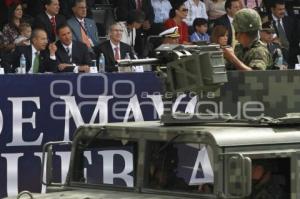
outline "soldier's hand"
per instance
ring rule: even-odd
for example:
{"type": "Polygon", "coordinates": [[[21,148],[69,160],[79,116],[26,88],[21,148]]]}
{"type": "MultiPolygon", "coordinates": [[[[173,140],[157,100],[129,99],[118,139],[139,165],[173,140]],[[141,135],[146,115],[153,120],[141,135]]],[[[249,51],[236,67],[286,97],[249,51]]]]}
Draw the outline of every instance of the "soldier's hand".
{"type": "Polygon", "coordinates": [[[233,59],[235,56],[234,51],[232,47],[225,47],[227,48],[223,48],[224,57],[229,61],[233,59]]]}
{"type": "Polygon", "coordinates": [[[286,65],[280,65],[279,68],[281,70],[287,70],[288,68],[288,66],[286,65]]]}

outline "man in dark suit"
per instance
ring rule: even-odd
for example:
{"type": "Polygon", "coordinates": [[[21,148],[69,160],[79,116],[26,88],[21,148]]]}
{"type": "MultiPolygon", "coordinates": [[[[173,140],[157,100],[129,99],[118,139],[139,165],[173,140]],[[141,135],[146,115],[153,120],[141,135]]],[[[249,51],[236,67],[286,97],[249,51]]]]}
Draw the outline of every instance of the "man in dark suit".
{"type": "Polygon", "coordinates": [[[42,29],[35,29],[32,33],[31,41],[31,45],[29,46],[17,46],[9,62],[12,66],[12,67],[9,72],[16,72],[16,70],[20,65],[20,58],[22,54],[25,56],[26,62],[26,72],[29,73],[55,72],[56,68],[56,62],[49,58],[55,56],[56,47],[54,44],[50,44],[47,51],[47,48],[46,50],[48,44],[47,33],[42,29]]]}
{"type": "Polygon", "coordinates": [[[240,0],[226,0],[225,5],[226,14],[217,19],[214,25],[214,26],[218,25],[222,25],[226,27],[228,31],[228,39],[227,44],[233,47],[234,47],[235,43],[235,35],[234,29],[232,24],[233,18],[236,12],[241,9],[241,7],[240,0]]]}
{"type": "Polygon", "coordinates": [[[271,10],[272,14],[271,19],[273,26],[280,41],[284,58],[287,60],[289,68],[293,69],[294,68],[296,63],[298,63],[297,58],[297,54],[299,54],[299,38],[297,34],[298,32],[299,34],[299,25],[297,20],[291,17],[285,15],[286,12],[285,3],[283,0],[277,0],[272,3],[271,10]]]}
{"type": "Polygon", "coordinates": [[[119,21],[126,21],[128,15],[131,10],[133,10],[137,9],[136,0],[115,0],[113,4],[114,8],[115,6],[116,20],[119,21]]]}
{"type": "Polygon", "coordinates": [[[43,0],[23,0],[23,5],[25,2],[26,8],[26,10],[27,14],[35,18],[38,15],[44,12],[44,9],[43,0]]]}
{"type": "Polygon", "coordinates": [[[116,61],[120,59],[125,59],[127,54],[129,54],[130,58],[134,59],[134,54],[133,49],[129,45],[122,42],[121,43],[122,33],[122,28],[120,24],[119,23],[115,23],[110,26],[109,32],[110,40],[105,41],[95,48],[96,53],[98,57],[103,53],[104,54],[106,66],[105,67],[105,71],[108,72],[118,71],[118,69],[116,66],[117,62],[116,61]]]}
{"type": "Polygon", "coordinates": [[[89,67],[91,64],[91,57],[90,59],[88,48],[82,43],[81,42],[72,40],[72,35],[71,30],[69,26],[65,24],[65,25],[60,26],[57,28],[57,32],[59,40],[56,42],[57,50],[55,54],[58,65],[58,71],[61,72],[89,72],[89,67]]]}
{"type": "Polygon", "coordinates": [[[56,40],[56,27],[57,27],[67,22],[64,17],[64,16],[58,14],[60,9],[58,0],[45,0],[44,3],[45,8],[45,12],[44,12],[37,16],[34,22],[34,28],[42,28],[47,32],[49,41],[51,42],[55,42],[56,40]]]}

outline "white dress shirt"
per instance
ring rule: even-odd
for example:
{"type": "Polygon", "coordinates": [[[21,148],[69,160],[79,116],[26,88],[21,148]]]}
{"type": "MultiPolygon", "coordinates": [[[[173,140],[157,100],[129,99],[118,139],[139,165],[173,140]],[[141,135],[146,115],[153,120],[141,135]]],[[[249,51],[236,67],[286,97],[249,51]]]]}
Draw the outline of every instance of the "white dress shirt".
{"type": "Polygon", "coordinates": [[[173,8],[168,0],[151,0],[151,4],[153,8],[154,14],[154,23],[162,23],[169,18],[169,11],[173,8]]]}
{"type": "Polygon", "coordinates": [[[123,32],[122,31],[122,36],[121,41],[133,47],[135,45],[136,33],[136,29],[134,28],[131,30],[128,29],[126,25],[126,22],[120,22],[119,24],[121,25],[123,32]]]}
{"type": "Polygon", "coordinates": [[[48,12],[45,12],[51,22],[52,17],[56,17],[51,15],[48,13],[48,12]]]}
{"type": "Polygon", "coordinates": [[[230,22],[231,25],[233,21],[233,18],[228,15],[227,16],[230,22]]]}
{"type": "Polygon", "coordinates": [[[201,1],[200,0],[197,6],[193,0],[187,0],[184,4],[185,6],[188,10],[188,14],[186,19],[185,20],[186,23],[190,26],[192,26],[195,18],[203,18],[208,19],[207,12],[206,13],[206,8],[205,4],[201,1]]]}
{"type": "MultiPolygon", "coordinates": [[[[85,19],[83,17],[82,19],[76,18],[79,23],[78,25],[83,28],[84,28],[85,32],[86,31],[88,30],[85,28],[87,28],[85,23],[85,19]]],[[[86,32],[86,33],[88,37],[88,32],[86,32]]]]}

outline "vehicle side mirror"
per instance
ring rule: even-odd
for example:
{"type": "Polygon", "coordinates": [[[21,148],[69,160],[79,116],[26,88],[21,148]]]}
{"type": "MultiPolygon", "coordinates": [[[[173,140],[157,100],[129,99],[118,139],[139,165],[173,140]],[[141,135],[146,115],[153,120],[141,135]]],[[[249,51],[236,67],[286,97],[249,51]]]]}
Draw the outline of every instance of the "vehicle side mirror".
{"type": "Polygon", "coordinates": [[[252,172],[251,160],[249,157],[245,157],[241,154],[233,154],[229,156],[228,155],[226,160],[227,164],[226,166],[228,172],[225,179],[225,183],[227,184],[227,195],[228,195],[232,198],[243,198],[248,196],[251,194],[252,184],[252,178],[251,180],[252,172]]]}
{"type": "Polygon", "coordinates": [[[48,145],[47,149],[46,150],[47,157],[45,158],[47,159],[46,166],[46,183],[47,185],[51,184],[53,176],[53,151],[53,147],[52,145],[48,145]]]}
{"type": "Polygon", "coordinates": [[[71,145],[72,143],[73,142],[68,142],[62,141],[60,142],[50,142],[46,143],[43,147],[42,162],[41,181],[42,184],[48,186],[52,185],[57,186],[61,186],[64,184],[53,183],[53,159],[54,153],[53,146],[55,145],[59,146],[66,145],[71,145]]]}

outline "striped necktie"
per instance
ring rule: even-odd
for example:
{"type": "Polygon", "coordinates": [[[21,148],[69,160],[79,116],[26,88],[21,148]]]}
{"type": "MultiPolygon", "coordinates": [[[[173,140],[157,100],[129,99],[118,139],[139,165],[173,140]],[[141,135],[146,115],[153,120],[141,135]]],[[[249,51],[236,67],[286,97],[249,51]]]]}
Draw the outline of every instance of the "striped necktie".
{"type": "Polygon", "coordinates": [[[281,23],[280,19],[277,20],[277,25],[278,35],[281,42],[283,48],[288,49],[289,49],[289,42],[287,38],[286,33],[281,23]]]}
{"type": "Polygon", "coordinates": [[[66,47],[65,49],[67,54],[69,58],[70,63],[72,63],[72,55],[71,51],[69,47],[66,47]]]}

